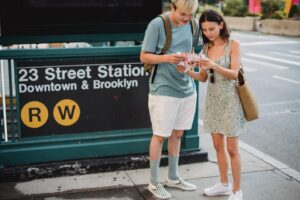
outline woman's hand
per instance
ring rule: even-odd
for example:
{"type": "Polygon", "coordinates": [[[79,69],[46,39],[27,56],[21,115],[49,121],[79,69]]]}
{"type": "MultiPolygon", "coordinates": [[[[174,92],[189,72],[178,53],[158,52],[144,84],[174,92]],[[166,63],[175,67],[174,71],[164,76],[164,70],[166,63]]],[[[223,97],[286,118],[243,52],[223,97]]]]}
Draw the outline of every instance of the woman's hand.
{"type": "Polygon", "coordinates": [[[210,59],[208,58],[200,58],[198,63],[199,63],[200,66],[204,68],[202,69],[214,69],[216,65],[216,63],[210,59]]]}

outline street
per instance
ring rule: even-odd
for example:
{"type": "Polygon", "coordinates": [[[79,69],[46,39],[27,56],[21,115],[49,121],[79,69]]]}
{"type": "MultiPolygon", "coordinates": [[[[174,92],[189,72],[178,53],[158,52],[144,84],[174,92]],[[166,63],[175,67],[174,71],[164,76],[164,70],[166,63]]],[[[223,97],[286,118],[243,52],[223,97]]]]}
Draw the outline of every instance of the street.
{"type": "MultiPolygon", "coordinates": [[[[247,133],[241,136],[241,141],[249,145],[300,172],[300,130],[300,86],[300,38],[269,35],[265,35],[257,32],[233,32],[231,37],[239,40],[241,44],[242,54],[242,63],[246,72],[246,78],[255,94],[259,104],[260,112],[260,119],[247,123],[247,133]]],[[[205,100],[206,88],[206,84],[200,84],[199,91],[199,122],[201,126],[203,118],[203,109],[205,100]]]]}

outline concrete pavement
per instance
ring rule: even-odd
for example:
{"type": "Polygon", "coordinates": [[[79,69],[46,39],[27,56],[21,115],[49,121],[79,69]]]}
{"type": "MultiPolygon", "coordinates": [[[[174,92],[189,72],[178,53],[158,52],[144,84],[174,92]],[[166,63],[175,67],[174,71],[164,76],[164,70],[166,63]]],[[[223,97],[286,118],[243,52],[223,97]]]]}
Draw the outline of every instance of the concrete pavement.
{"type": "MultiPolygon", "coordinates": [[[[71,199],[102,200],[107,199],[112,200],[116,200],[120,199],[125,200],[155,199],[147,189],[147,183],[149,179],[149,169],[140,169],[136,170],[132,170],[92,174],[40,179],[24,182],[9,182],[0,184],[0,199],[33,199],[58,200],[71,199]]],[[[244,195],[244,200],[300,200],[300,177],[298,172],[279,162],[246,144],[242,142],[240,142],[242,162],[242,188],[244,195]]],[[[167,188],[172,195],[172,199],[181,200],[181,199],[188,200],[200,199],[207,200],[225,200],[229,197],[209,197],[203,196],[203,189],[213,184],[218,181],[218,169],[210,135],[203,133],[200,137],[201,148],[208,152],[209,161],[205,162],[181,165],[179,170],[182,177],[197,185],[197,190],[192,192],[186,192],[174,189],[167,188]]],[[[166,180],[168,168],[162,166],[161,171],[162,182],[166,180]]]]}

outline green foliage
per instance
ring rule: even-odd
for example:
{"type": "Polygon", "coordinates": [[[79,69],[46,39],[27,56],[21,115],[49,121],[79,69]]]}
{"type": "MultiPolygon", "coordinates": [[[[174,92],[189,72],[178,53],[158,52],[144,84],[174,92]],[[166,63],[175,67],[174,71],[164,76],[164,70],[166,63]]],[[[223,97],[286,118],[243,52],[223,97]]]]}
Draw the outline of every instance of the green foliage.
{"type": "Polygon", "coordinates": [[[292,6],[289,13],[288,17],[291,18],[300,18],[300,10],[298,6],[296,5],[292,5],[292,6]]]}
{"type": "Polygon", "coordinates": [[[261,14],[251,13],[248,12],[244,15],[248,16],[255,17],[261,17],[261,14]]]}
{"type": "Polygon", "coordinates": [[[285,15],[285,13],[283,11],[279,10],[275,11],[270,17],[272,19],[282,19],[286,18],[285,15]]]}
{"type": "Polygon", "coordinates": [[[219,7],[213,5],[203,4],[199,4],[198,8],[196,12],[198,17],[202,14],[203,11],[208,9],[216,11],[220,13],[221,13],[221,11],[219,7]]]}
{"type": "MultiPolygon", "coordinates": [[[[272,18],[272,16],[280,17],[279,16],[281,15],[280,12],[276,14],[274,13],[276,12],[284,9],[284,0],[262,0],[261,4],[262,10],[262,19],[272,18]]],[[[282,10],[281,12],[283,12],[282,10]]]]}
{"type": "Polygon", "coordinates": [[[225,0],[223,6],[223,12],[225,16],[246,16],[247,12],[247,7],[244,1],[245,0],[225,0]]]}
{"type": "Polygon", "coordinates": [[[170,1],[167,0],[163,0],[163,12],[166,12],[171,10],[170,5],[170,1]]]}

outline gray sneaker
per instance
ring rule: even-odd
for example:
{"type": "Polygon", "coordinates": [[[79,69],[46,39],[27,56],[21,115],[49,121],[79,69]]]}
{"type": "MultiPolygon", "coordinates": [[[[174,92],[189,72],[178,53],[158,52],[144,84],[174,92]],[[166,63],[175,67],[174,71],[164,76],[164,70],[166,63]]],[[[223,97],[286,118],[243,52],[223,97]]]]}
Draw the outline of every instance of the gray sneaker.
{"type": "Polygon", "coordinates": [[[180,177],[179,176],[178,180],[173,180],[167,179],[166,186],[169,187],[178,188],[185,191],[191,191],[196,190],[197,187],[193,184],[189,183],[185,181],[180,177]]]}
{"type": "Polygon", "coordinates": [[[157,198],[162,199],[167,199],[171,198],[171,194],[165,189],[161,183],[152,184],[151,181],[148,186],[148,190],[157,198]]]}

